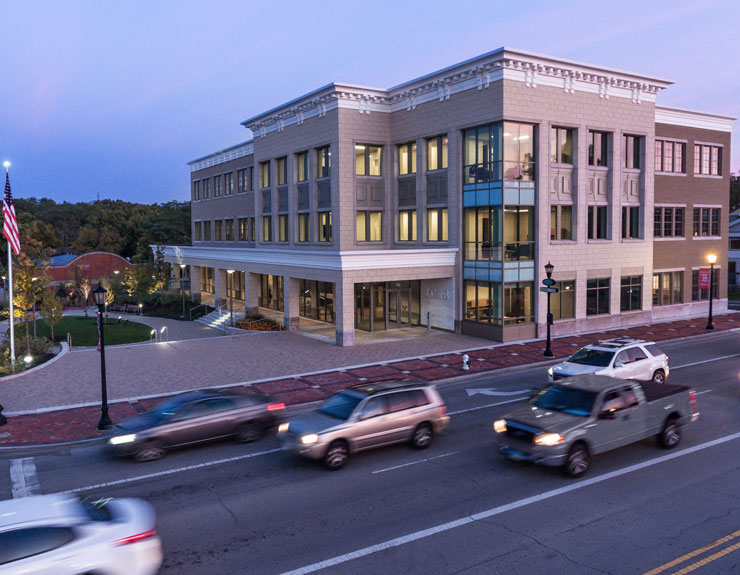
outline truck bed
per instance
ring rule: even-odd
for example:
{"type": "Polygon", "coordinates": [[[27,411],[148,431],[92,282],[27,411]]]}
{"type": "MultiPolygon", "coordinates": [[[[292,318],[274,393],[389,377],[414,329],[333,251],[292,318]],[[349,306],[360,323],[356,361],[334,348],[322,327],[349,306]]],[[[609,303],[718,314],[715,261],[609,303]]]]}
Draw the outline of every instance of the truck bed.
{"type": "Polygon", "coordinates": [[[685,386],[675,385],[664,383],[666,384],[661,384],[650,382],[640,382],[647,401],[650,402],[679,393],[689,390],[689,388],[685,386]]]}

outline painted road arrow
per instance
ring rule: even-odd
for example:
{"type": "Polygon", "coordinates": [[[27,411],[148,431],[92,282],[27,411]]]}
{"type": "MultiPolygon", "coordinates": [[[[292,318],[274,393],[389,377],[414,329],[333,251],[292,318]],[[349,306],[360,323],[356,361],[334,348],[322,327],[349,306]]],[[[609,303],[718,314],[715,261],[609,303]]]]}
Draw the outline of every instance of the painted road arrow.
{"type": "Polygon", "coordinates": [[[505,392],[507,391],[496,391],[497,388],[485,388],[483,389],[465,389],[469,397],[478,394],[493,396],[509,396],[525,394],[531,391],[528,389],[513,391],[505,392]]]}

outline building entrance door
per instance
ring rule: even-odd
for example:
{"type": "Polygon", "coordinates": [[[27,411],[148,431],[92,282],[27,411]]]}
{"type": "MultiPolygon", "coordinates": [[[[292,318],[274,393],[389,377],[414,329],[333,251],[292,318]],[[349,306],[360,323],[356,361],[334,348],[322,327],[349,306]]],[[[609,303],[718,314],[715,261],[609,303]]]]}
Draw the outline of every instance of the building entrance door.
{"type": "Polygon", "coordinates": [[[411,291],[410,288],[401,288],[389,287],[387,291],[388,302],[387,305],[387,329],[392,329],[405,327],[411,324],[410,317],[411,291]]]}

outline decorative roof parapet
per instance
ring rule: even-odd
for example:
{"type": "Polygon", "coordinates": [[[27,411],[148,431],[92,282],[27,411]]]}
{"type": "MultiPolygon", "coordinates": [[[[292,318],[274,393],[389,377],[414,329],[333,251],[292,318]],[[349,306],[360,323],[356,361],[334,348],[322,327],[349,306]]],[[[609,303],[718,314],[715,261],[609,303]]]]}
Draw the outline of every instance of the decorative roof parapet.
{"type": "Polygon", "coordinates": [[[420,104],[434,100],[447,101],[453,94],[472,89],[485,90],[494,82],[505,78],[522,82],[526,87],[535,89],[540,85],[562,88],[567,95],[578,91],[596,94],[602,99],[621,97],[638,104],[644,101],[654,102],[657,94],[672,84],[670,81],[622,71],[550,57],[502,47],[493,51],[393,87],[387,90],[344,84],[330,84],[266,112],[242,122],[257,137],[264,137],[268,132],[281,131],[291,124],[301,125],[306,118],[324,116],[328,111],[338,108],[356,109],[359,113],[407,111],[414,110],[420,104]]]}
{"type": "Polygon", "coordinates": [[[659,124],[666,124],[718,131],[727,132],[732,132],[734,122],[737,118],[695,111],[665,107],[663,106],[655,106],[655,122],[659,124]]]}
{"type": "Polygon", "coordinates": [[[254,150],[253,140],[250,140],[194,160],[188,163],[192,172],[198,171],[210,167],[225,163],[229,161],[253,154],[254,150]]]}

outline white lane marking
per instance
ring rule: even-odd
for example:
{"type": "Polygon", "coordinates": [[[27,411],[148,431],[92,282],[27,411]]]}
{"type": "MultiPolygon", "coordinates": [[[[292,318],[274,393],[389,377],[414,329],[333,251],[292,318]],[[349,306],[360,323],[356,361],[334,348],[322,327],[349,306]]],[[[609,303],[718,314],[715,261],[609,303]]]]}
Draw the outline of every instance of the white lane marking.
{"type": "Polygon", "coordinates": [[[695,395],[699,395],[712,392],[711,388],[710,390],[706,390],[698,392],[695,392],[695,395]]]}
{"type": "Polygon", "coordinates": [[[733,354],[731,355],[723,356],[709,359],[686,364],[673,367],[670,367],[670,370],[674,370],[698,365],[715,361],[720,361],[726,359],[734,358],[740,356],[740,354],[733,354]]]}
{"type": "Polygon", "coordinates": [[[40,494],[40,487],[35,464],[33,458],[23,458],[21,459],[13,459],[10,463],[10,473],[12,497],[17,498],[26,497],[40,494]]]}
{"type": "Polygon", "coordinates": [[[161,477],[174,474],[208,467],[252,458],[282,451],[280,448],[238,456],[183,467],[129,478],[112,481],[93,485],[66,490],[58,493],[74,493],[125,484],[143,480],[161,477]]]}
{"type": "Polygon", "coordinates": [[[497,391],[496,392],[497,388],[478,388],[474,389],[465,389],[469,397],[478,394],[493,396],[509,396],[516,395],[529,392],[531,390],[527,389],[512,391],[497,391]]]}
{"type": "Polygon", "coordinates": [[[409,534],[345,554],[321,561],[283,573],[283,575],[303,575],[327,568],[382,551],[416,541],[472,523],[498,515],[535,503],[600,483],[636,471],[675,459],[734,440],[740,439],[740,432],[733,434],[631,466],[563,487],[548,491],[478,513],[409,534]]]}
{"type": "Polygon", "coordinates": [[[475,411],[488,408],[507,404],[524,400],[525,400],[529,397],[521,397],[519,398],[513,399],[484,405],[465,409],[451,412],[448,413],[448,415],[454,415],[469,412],[475,411]]]}
{"type": "Polygon", "coordinates": [[[445,457],[458,453],[460,451],[455,451],[453,452],[447,453],[415,461],[386,468],[378,470],[372,472],[372,474],[377,474],[417,464],[426,462],[445,457]]]}

